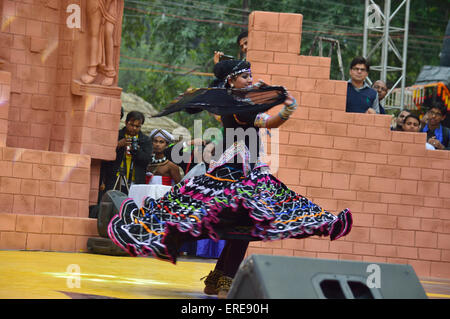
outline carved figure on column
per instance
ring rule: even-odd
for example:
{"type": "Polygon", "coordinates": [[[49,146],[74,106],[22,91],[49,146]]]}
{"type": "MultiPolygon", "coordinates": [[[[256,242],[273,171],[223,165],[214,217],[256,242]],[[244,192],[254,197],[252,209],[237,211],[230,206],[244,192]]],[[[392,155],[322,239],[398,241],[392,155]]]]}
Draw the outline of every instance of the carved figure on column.
{"type": "Polygon", "coordinates": [[[87,27],[89,38],[89,51],[88,64],[86,73],[81,76],[81,81],[86,84],[90,84],[94,82],[99,72],[105,76],[100,85],[111,86],[117,74],[114,56],[114,47],[120,44],[120,30],[118,26],[120,21],[123,3],[121,0],[86,0],[87,27]]]}

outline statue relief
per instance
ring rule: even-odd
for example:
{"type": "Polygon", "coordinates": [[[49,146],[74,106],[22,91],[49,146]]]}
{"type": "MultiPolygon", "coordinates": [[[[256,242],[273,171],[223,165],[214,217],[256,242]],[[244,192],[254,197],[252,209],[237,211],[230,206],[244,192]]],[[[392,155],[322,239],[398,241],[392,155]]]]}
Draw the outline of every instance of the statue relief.
{"type": "Polygon", "coordinates": [[[100,72],[105,78],[100,82],[101,85],[110,86],[114,83],[118,70],[116,70],[115,47],[120,46],[121,24],[123,5],[123,0],[86,0],[86,18],[88,41],[88,48],[89,52],[87,69],[81,77],[81,81],[85,84],[93,84],[100,72]]]}

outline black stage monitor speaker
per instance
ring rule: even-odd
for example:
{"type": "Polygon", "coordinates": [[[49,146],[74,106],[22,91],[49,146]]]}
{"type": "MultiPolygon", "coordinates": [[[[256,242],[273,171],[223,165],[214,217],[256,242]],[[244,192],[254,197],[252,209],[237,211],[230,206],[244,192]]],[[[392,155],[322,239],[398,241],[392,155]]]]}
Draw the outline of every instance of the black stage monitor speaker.
{"type": "Polygon", "coordinates": [[[128,196],[120,191],[115,190],[111,190],[106,192],[103,196],[101,201],[99,205],[99,208],[97,220],[97,226],[98,232],[100,236],[105,238],[109,238],[108,236],[107,229],[110,222],[114,215],[118,214],[122,203],[128,196]]]}
{"type": "Polygon", "coordinates": [[[89,253],[96,254],[106,255],[119,256],[129,256],[129,254],[123,250],[118,246],[110,239],[108,238],[96,237],[92,237],[87,239],[87,250],[89,253]]]}
{"type": "Polygon", "coordinates": [[[266,255],[252,255],[241,264],[228,295],[228,299],[405,299],[426,299],[427,297],[412,267],[408,265],[320,259],[266,255]]]}

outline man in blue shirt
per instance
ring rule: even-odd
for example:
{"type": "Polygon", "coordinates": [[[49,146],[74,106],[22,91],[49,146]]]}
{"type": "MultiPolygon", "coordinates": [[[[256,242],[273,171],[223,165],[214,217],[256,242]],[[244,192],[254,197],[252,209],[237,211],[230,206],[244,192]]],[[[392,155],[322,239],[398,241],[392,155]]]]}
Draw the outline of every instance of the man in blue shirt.
{"type": "Polygon", "coordinates": [[[350,80],[348,82],[346,108],[346,112],[376,114],[380,114],[380,110],[378,98],[378,93],[367,84],[365,80],[368,75],[370,70],[370,66],[366,59],[362,57],[355,57],[351,63],[349,72],[350,76],[350,80]]]}
{"type": "Polygon", "coordinates": [[[421,131],[427,133],[427,142],[433,146],[438,150],[450,150],[450,129],[442,125],[441,122],[445,119],[447,111],[445,105],[436,105],[432,105],[427,113],[428,117],[427,123],[421,131]]]}

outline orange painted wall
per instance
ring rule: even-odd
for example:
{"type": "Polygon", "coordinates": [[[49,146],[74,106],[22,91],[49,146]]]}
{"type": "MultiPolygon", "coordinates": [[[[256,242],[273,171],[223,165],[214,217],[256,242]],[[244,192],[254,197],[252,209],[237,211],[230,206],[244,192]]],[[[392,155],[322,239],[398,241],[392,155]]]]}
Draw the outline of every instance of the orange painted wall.
{"type": "Polygon", "coordinates": [[[280,128],[279,151],[279,168],[275,175],[291,188],[328,210],[337,213],[348,206],[354,215],[354,226],[352,232],[346,237],[333,242],[317,237],[301,240],[286,240],[274,242],[251,242],[248,254],[257,253],[393,263],[407,263],[412,265],[419,276],[450,278],[450,151],[430,151],[425,149],[426,134],[390,131],[391,116],[385,115],[370,115],[345,112],[347,81],[329,80],[330,58],[300,55],[302,15],[267,12],[252,12],[249,21],[249,46],[247,58],[251,62],[254,81],[262,79],[268,83],[287,87],[297,99],[299,106],[289,121],[280,128]]]}

